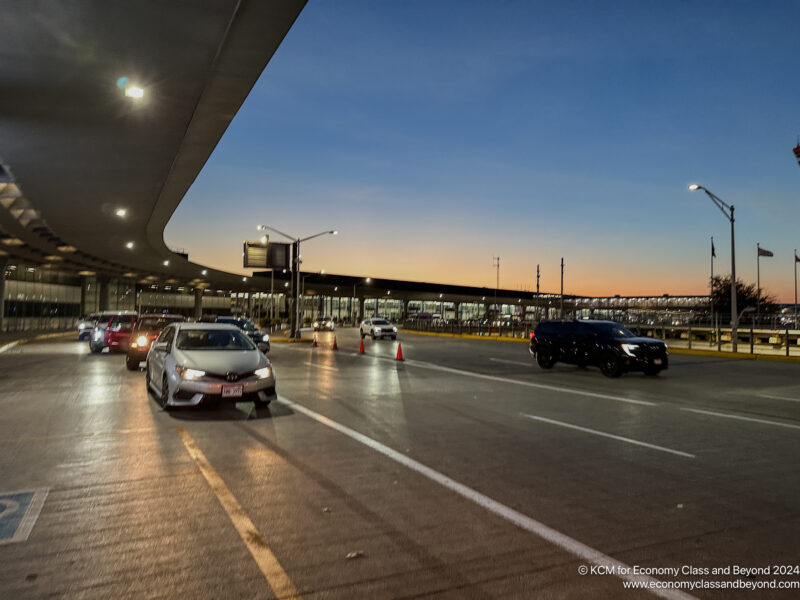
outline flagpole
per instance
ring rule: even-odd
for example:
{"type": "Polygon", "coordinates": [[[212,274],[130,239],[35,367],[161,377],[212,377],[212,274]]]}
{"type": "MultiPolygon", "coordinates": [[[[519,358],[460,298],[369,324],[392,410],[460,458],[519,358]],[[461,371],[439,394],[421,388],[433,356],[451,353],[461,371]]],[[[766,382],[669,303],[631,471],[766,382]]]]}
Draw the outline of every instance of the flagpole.
{"type": "Polygon", "coordinates": [[[797,253],[797,249],[794,249],[794,311],[794,328],[797,329],[797,293],[797,264],[798,260],[797,253]]]}
{"type": "Polygon", "coordinates": [[[761,255],[759,243],[757,241],[757,311],[756,309],[757,316],[757,320],[760,316],[760,255],[761,255]]]}
{"type": "Polygon", "coordinates": [[[710,312],[711,322],[713,325],[714,310],[713,301],[713,297],[714,259],[715,252],[714,249],[713,236],[711,236],[711,266],[710,289],[710,312]]]}

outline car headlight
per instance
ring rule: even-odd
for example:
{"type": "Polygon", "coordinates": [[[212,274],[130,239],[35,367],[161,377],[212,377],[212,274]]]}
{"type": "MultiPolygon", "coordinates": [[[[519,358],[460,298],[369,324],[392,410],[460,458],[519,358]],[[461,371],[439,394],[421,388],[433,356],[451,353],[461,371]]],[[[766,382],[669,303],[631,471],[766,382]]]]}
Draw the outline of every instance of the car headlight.
{"type": "Polygon", "coordinates": [[[103,339],[104,334],[104,330],[100,329],[96,329],[98,330],[95,330],[93,335],[95,340],[99,340],[103,339]]]}
{"type": "Polygon", "coordinates": [[[395,327],[397,326],[393,327],[393,332],[397,332],[397,327],[395,327]]]}
{"type": "Polygon", "coordinates": [[[205,376],[206,372],[204,371],[186,367],[176,366],[175,369],[184,380],[190,380],[190,381],[199,379],[204,376],[205,376]]]}
{"type": "Polygon", "coordinates": [[[264,334],[262,338],[262,342],[268,342],[270,341],[270,337],[269,334],[264,334]]]}
{"type": "Polygon", "coordinates": [[[315,327],[319,327],[319,323],[318,322],[314,322],[313,325],[315,327]]]}
{"type": "Polygon", "coordinates": [[[378,332],[381,332],[381,328],[380,327],[376,327],[375,330],[376,334],[378,332]]]}
{"type": "Polygon", "coordinates": [[[272,376],[272,368],[269,366],[257,370],[253,373],[260,379],[264,379],[268,378],[272,376]]]}
{"type": "Polygon", "coordinates": [[[148,346],[148,338],[145,336],[140,336],[130,345],[134,348],[143,348],[148,346]]]}
{"type": "Polygon", "coordinates": [[[632,344],[623,343],[621,346],[624,352],[628,355],[635,358],[635,354],[632,352],[640,347],[639,346],[638,344],[632,344]]]}

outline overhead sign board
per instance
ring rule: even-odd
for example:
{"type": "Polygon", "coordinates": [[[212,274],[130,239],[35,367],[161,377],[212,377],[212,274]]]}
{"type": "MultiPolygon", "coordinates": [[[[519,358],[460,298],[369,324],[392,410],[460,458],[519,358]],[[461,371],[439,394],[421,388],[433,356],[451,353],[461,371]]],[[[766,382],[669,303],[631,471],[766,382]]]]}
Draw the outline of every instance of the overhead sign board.
{"type": "Polygon", "coordinates": [[[289,269],[290,261],[290,244],[280,243],[245,241],[243,251],[243,268],[263,268],[279,270],[282,269],[289,269]]]}
{"type": "Polygon", "coordinates": [[[264,243],[251,241],[245,241],[243,249],[243,268],[266,268],[267,262],[267,254],[268,242],[264,243]]]}

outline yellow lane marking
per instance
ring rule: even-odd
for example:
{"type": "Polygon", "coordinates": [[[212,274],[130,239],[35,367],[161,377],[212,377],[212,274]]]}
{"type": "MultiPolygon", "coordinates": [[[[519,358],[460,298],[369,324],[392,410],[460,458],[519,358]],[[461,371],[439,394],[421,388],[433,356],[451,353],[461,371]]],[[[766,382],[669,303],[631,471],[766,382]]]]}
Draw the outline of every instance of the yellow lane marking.
{"type": "Polygon", "coordinates": [[[247,547],[277,598],[303,600],[273,553],[264,541],[260,534],[239,503],[217,472],[213,468],[194,440],[184,427],[176,427],[177,431],[190,456],[195,462],[247,547]]]}

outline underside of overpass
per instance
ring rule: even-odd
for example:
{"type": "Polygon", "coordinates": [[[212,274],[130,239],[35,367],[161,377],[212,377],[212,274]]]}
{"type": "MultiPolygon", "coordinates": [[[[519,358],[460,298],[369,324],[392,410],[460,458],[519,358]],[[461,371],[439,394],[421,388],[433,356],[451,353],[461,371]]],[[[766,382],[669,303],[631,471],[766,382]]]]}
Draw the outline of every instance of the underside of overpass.
{"type": "Polygon", "coordinates": [[[2,2],[0,69],[0,260],[19,260],[43,268],[144,282],[165,281],[240,291],[251,289],[239,276],[196,265],[167,248],[162,235],[166,224],[304,6],[305,0],[217,0],[173,2],[112,0],[2,2]],[[129,95],[129,87],[142,89],[141,98],[129,95]]]}

